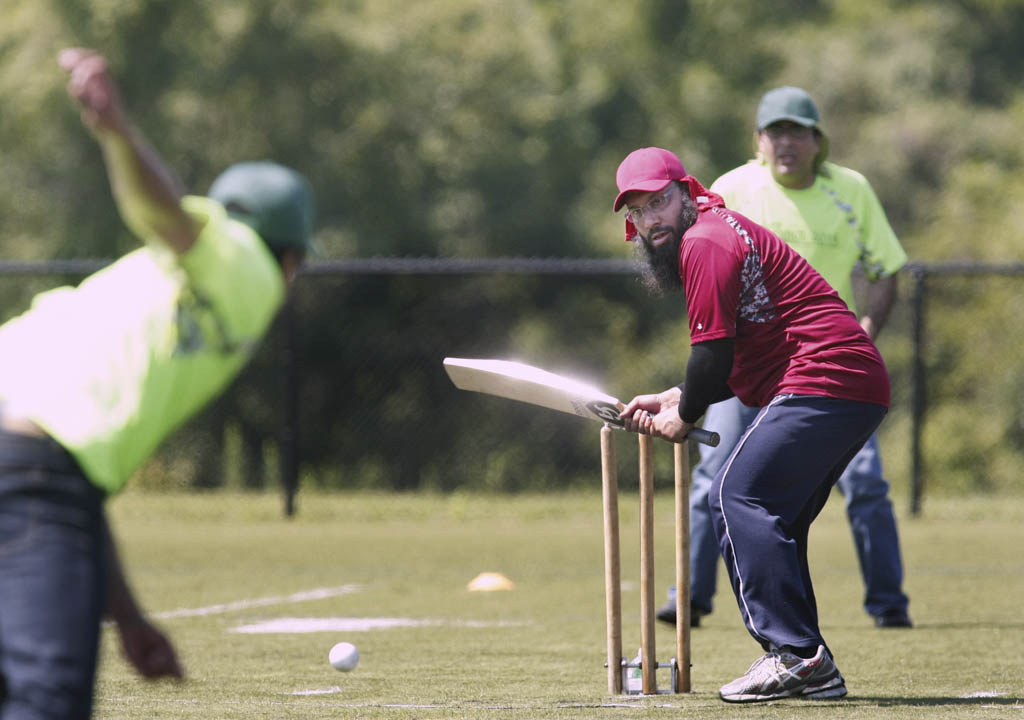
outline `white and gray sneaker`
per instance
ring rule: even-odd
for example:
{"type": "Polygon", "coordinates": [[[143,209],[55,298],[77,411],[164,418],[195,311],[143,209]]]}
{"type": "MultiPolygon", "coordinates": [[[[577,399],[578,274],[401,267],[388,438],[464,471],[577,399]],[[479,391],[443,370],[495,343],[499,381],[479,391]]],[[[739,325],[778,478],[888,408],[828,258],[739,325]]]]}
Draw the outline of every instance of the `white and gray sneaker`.
{"type": "Polygon", "coordinates": [[[724,701],[737,703],[766,701],[791,697],[813,699],[841,698],[847,694],[844,680],[827,649],[820,644],[814,657],[805,660],[787,651],[769,652],[753,663],[745,675],[723,686],[720,690],[720,696],[724,701]]]}

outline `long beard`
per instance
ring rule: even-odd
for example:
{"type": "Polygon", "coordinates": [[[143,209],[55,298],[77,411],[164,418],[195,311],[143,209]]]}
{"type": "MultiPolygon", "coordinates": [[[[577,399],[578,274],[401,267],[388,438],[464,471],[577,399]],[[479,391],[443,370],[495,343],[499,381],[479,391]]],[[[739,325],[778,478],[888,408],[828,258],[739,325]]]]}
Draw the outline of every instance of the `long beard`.
{"type": "Polygon", "coordinates": [[[679,270],[679,253],[683,234],[696,220],[697,211],[694,203],[685,201],[674,223],[670,225],[659,225],[648,230],[649,234],[666,228],[671,229],[673,240],[654,247],[647,238],[638,233],[639,241],[634,242],[634,255],[642,281],[648,291],[657,296],[678,292],[682,291],[682,281],[679,270]]]}

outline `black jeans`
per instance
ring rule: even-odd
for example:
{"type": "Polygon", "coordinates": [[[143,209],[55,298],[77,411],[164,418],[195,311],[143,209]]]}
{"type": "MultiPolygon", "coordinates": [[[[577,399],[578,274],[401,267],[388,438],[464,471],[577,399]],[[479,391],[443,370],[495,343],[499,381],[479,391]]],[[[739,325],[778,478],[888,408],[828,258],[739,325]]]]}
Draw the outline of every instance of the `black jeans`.
{"type": "Polygon", "coordinates": [[[105,599],[105,540],[102,492],[90,483],[69,453],[52,440],[0,432],[0,672],[3,682],[0,718],[6,720],[90,718],[101,621],[105,599]]]}

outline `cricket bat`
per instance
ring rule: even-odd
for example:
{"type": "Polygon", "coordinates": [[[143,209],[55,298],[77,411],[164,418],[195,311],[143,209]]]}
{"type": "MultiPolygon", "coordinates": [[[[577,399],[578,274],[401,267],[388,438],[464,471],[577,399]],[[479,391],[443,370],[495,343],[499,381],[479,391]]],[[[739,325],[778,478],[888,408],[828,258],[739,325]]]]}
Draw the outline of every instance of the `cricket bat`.
{"type": "MultiPolygon", "coordinates": [[[[452,382],[460,389],[483,393],[536,405],[606,423],[611,426],[621,428],[626,423],[619,413],[626,407],[620,401],[589,384],[521,363],[508,360],[452,358],[444,358],[443,364],[452,382]]],[[[688,437],[713,447],[718,445],[720,438],[717,433],[694,427],[688,437]]]]}

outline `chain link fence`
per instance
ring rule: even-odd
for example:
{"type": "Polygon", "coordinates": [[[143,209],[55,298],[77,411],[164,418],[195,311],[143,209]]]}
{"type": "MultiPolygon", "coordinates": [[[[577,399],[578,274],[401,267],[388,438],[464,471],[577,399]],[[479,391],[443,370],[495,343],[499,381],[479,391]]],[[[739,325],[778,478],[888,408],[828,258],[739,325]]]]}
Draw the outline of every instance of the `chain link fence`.
{"type": "MultiPolygon", "coordinates": [[[[591,381],[623,399],[678,383],[689,352],[682,296],[654,298],[640,285],[629,261],[519,258],[476,260],[383,258],[311,263],[300,277],[292,298],[250,364],[230,388],[162,447],[132,482],[143,489],[282,488],[283,512],[294,513],[299,488],[514,492],[599,486],[598,424],[552,411],[454,389],[441,366],[444,356],[512,358],[591,381]]],[[[886,473],[897,497],[906,497],[912,513],[920,512],[925,488],[938,492],[1003,492],[1024,490],[1024,413],[1018,400],[1024,387],[1024,337],[1015,322],[1024,308],[1023,265],[915,264],[901,273],[899,301],[879,342],[893,381],[893,407],[880,432],[886,473]]],[[[104,260],[44,263],[0,263],[0,318],[22,312],[37,291],[74,281],[105,264],[104,260]]],[[[671,452],[656,453],[656,476],[663,488],[671,485],[671,452]]],[[[621,465],[635,468],[635,442],[619,441],[621,465]]]]}

